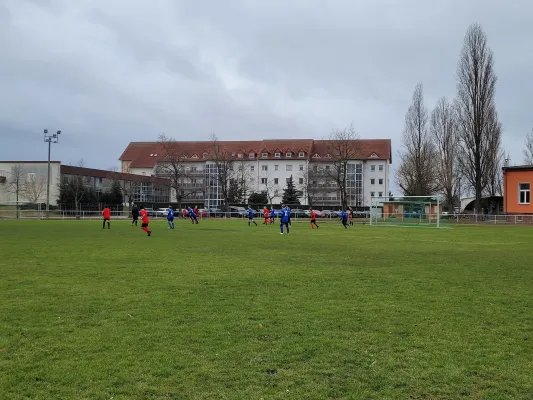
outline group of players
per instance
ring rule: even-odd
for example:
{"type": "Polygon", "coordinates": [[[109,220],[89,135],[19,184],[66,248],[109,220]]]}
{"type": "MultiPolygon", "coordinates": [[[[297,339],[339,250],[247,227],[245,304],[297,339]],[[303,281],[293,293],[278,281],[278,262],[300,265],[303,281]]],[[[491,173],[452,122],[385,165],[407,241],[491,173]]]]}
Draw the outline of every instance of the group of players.
{"type": "MultiPolygon", "coordinates": [[[[152,231],[148,228],[150,221],[148,213],[143,205],[139,208],[135,204],[132,209],[132,226],[138,226],[139,216],[141,219],[141,229],[146,232],[147,236],[151,236],[152,231]]],[[[282,208],[277,213],[280,219],[280,234],[284,234],[284,228],[289,235],[291,222],[291,209],[287,206],[282,204],[282,208]]],[[[353,225],[353,211],[350,206],[347,211],[343,210],[340,214],[340,219],[344,227],[348,228],[349,225],[353,225]]],[[[192,224],[199,224],[197,219],[198,211],[197,207],[186,207],[183,211],[183,218],[189,217],[192,224]]],[[[263,209],[264,225],[274,224],[276,215],[274,211],[266,207],[263,209]]],[[[110,230],[111,210],[106,205],[102,212],[103,218],[103,223],[102,230],[107,226],[110,230]]],[[[169,205],[166,216],[169,229],[175,229],[174,221],[175,217],[175,210],[169,205]]],[[[319,228],[315,211],[309,208],[310,225],[312,229],[319,228]]],[[[256,213],[249,205],[247,211],[248,215],[248,227],[252,224],[257,225],[254,219],[256,213]]]]}

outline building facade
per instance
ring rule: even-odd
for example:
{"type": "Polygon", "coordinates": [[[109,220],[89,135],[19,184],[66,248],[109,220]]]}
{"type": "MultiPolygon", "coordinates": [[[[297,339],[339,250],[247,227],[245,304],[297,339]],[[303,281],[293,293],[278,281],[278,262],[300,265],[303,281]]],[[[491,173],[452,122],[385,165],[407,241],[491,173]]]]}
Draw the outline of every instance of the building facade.
{"type": "MultiPolygon", "coordinates": [[[[291,176],[297,189],[302,192],[300,203],[307,206],[310,202],[315,207],[337,208],[341,201],[338,185],[335,178],[342,156],[333,150],[332,141],[305,139],[288,140],[237,141],[211,142],[172,142],[172,149],[158,142],[131,142],[120,157],[122,172],[138,175],[151,176],[162,176],[162,167],[170,158],[174,163],[179,162],[184,174],[180,176],[180,184],[185,192],[184,201],[202,201],[206,208],[220,208],[224,200],[218,173],[220,153],[231,160],[228,179],[238,182],[246,197],[252,193],[265,192],[271,204],[280,204],[284,190],[291,176]]],[[[346,160],[346,184],[348,204],[355,207],[370,207],[371,196],[388,196],[390,188],[389,175],[392,158],[391,142],[388,138],[381,140],[359,140],[347,142],[355,155],[346,160]]]]}
{"type": "Polygon", "coordinates": [[[531,192],[533,180],[533,165],[528,165],[524,166],[516,166],[504,167],[503,170],[504,212],[507,214],[533,214],[533,205],[531,201],[531,192]]]}

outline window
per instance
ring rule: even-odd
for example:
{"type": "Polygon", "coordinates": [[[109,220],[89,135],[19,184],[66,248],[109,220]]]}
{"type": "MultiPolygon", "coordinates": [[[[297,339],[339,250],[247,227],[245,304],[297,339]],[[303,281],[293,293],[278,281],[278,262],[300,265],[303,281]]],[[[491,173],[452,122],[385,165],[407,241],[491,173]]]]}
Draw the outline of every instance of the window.
{"type": "Polygon", "coordinates": [[[370,182],[371,180],[371,185],[374,185],[375,183],[375,179],[371,179],[370,182]]]}
{"type": "Polygon", "coordinates": [[[313,168],[313,172],[318,172],[318,166],[314,165],[313,168]]]}
{"type": "Polygon", "coordinates": [[[370,192],[371,197],[374,197],[375,196],[375,192],[371,191],[373,192],[370,192]]]}
{"type": "Polygon", "coordinates": [[[292,165],[286,165],[286,171],[292,171],[292,165]]]}
{"type": "Polygon", "coordinates": [[[379,165],[379,170],[381,173],[384,169],[384,166],[383,165],[379,165]]]}
{"type": "Polygon", "coordinates": [[[291,178],[286,178],[286,183],[289,183],[290,179],[291,178]]]}
{"type": "Polygon", "coordinates": [[[255,169],[255,166],[252,165],[251,167],[250,165],[250,169],[253,173],[255,169]]]}
{"type": "Polygon", "coordinates": [[[203,159],[206,159],[208,157],[208,153],[204,152],[203,155],[203,159]]]}
{"type": "Polygon", "coordinates": [[[378,196],[381,197],[383,196],[383,192],[378,192],[378,196]]]}
{"type": "Polygon", "coordinates": [[[305,157],[305,152],[299,152],[299,157],[301,158],[305,157]]]}
{"type": "Polygon", "coordinates": [[[302,171],[304,170],[304,165],[299,165],[299,170],[302,171]]]}
{"type": "Polygon", "coordinates": [[[380,186],[381,185],[383,184],[383,179],[379,179],[378,181],[380,186]]]}
{"type": "Polygon", "coordinates": [[[304,182],[303,183],[303,178],[299,178],[299,184],[303,184],[304,182]]]}
{"type": "Polygon", "coordinates": [[[36,173],[28,173],[27,176],[27,180],[31,182],[34,181],[35,181],[36,177],[36,173]]]}
{"type": "Polygon", "coordinates": [[[371,171],[375,171],[376,170],[375,166],[376,167],[375,165],[371,165],[371,171]]]}
{"type": "Polygon", "coordinates": [[[235,157],[236,155],[236,153],[234,152],[232,152],[232,157],[235,157]]]}
{"type": "Polygon", "coordinates": [[[249,158],[253,159],[255,156],[255,154],[254,153],[250,153],[249,156],[249,158]]]}
{"type": "Polygon", "coordinates": [[[519,204],[530,204],[530,183],[520,183],[519,186],[519,204]]]}
{"type": "Polygon", "coordinates": [[[268,153],[267,152],[263,152],[262,154],[262,158],[268,158],[268,153]]]}
{"type": "Polygon", "coordinates": [[[330,166],[328,164],[325,168],[327,171],[330,170],[330,166]]]}
{"type": "Polygon", "coordinates": [[[243,154],[241,153],[239,153],[238,156],[238,158],[243,158],[243,154]]]}
{"type": "Polygon", "coordinates": [[[197,159],[198,158],[197,154],[194,154],[190,157],[193,159],[197,159]]]}
{"type": "Polygon", "coordinates": [[[261,183],[263,184],[267,184],[267,178],[261,178],[261,183]]]}
{"type": "Polygon", "coordinates": [[[268,166],[266,165],[262,165],[262,171],[268,171],[268,166]]]}
{"type": "Polygon", "coordinates": [[[279,167],[279,165],[274,165],[275,172],[276,171],[278,171],[279,167]]]}
{"type": "Polygon", "coordinates": [[[292,156],[292,152],[288,152],[285,154],[286,158],[291,158],[292,156]]]}
{"type": "Polygon", "coordinates": [[[274,178],[274,184],[278,184],[279,180],[278,178],[274,178]]]}
{"type": "Polygon", "coordinates": [[[275,154],[275,158],[280,158],[281,157],[281,153],[277,152],[275,154]]]}

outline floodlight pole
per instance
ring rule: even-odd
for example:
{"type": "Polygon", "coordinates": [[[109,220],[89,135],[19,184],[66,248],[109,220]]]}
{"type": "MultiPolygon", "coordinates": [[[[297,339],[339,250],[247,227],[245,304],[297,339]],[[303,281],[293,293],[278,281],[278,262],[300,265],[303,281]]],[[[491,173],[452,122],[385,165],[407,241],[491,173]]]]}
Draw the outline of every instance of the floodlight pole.
{"type": "Polygon", "coordinates": [[[48,150],[47,173],[47,184],[46,207],[46,218],[49,218],[50,191],[51,167],[50,169],[51,151],[51,144],[54,143],[56,144],[59,143],[59,136],[61,133],[60,129],[54,134],[48,136],[48,129],[44,129],[44,142],[48,144],[48,150]]]}

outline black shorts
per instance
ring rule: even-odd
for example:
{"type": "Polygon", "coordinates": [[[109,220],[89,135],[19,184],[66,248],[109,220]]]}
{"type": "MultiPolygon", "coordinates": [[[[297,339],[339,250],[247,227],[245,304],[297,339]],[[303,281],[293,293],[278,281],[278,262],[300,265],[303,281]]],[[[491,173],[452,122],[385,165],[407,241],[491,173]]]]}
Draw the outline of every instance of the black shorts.
{"type": "Polygon", "coordinates": [[[110,218],[103,218],[104,222],[106,221],[110,221],[110,218]]]}
{"type": "Polygon", "coordinates": [[[137,221],[138,220],[138,216],[136,215],[135,215],[132,217],[134,221],[137,221]]]}
{"type": "Polygon", "coordinates": [[[149,224],[147,223],[142,223],[141,227],[148,227],[149,224]]]}

